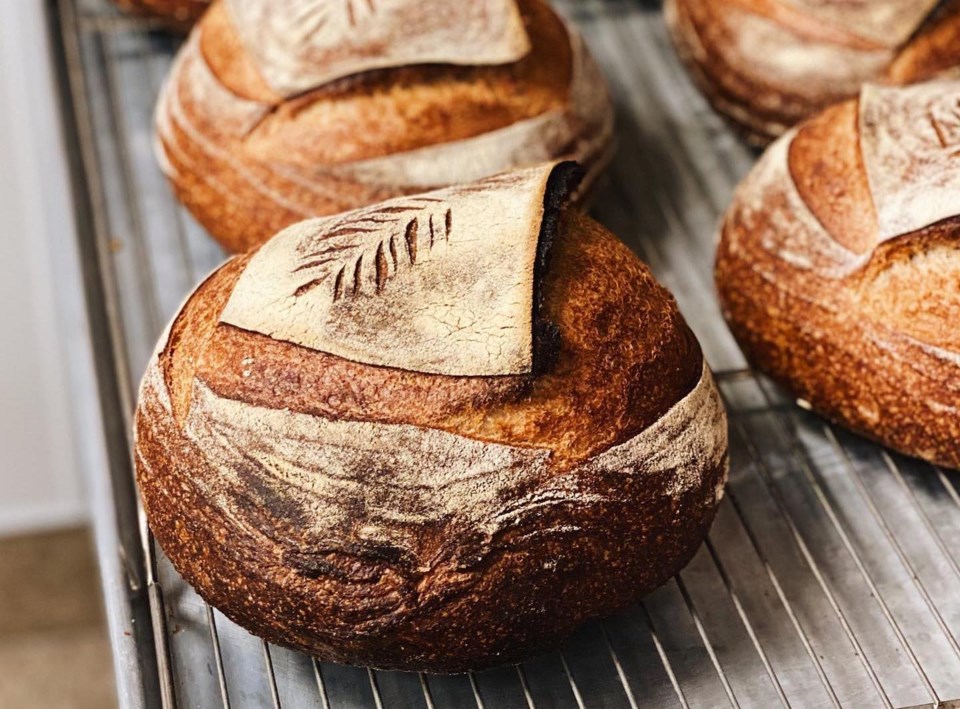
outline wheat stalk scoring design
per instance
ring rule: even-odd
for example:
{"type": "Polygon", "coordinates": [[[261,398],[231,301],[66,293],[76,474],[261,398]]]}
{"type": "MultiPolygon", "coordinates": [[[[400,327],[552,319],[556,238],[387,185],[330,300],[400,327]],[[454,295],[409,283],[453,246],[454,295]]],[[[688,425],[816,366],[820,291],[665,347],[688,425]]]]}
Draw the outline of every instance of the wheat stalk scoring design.
{"type": "Polygon", "coordinates": [[[332,300],[336,302],[347,296],[356,296],[361,292],[364,276],[369,268],[375,269],[376,292],[382,292],[390,279],[402,269],[415,266],[423,250],[429,251],[439,242],[449,242],[453,224],[453,211],[443,200],[427,197],[416,197],[387,208],[351,215],[319,233],[307,243],[293,272],[303,283],[297,286],[293,296],[300,297],[325,284],[329,284],[332,300]]]}

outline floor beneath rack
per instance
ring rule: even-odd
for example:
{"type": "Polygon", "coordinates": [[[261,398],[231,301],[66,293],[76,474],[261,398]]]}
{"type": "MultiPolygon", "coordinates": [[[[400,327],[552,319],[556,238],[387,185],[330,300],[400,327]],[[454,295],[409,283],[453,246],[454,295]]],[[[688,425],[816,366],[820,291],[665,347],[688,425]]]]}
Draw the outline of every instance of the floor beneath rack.
{"type": "Polygon", "coordinates": [[[97,568],[89,533],[83,528],[0,540],[0,702],[0,706],[9,709],[52,707],[67,709],[109,709],[116,704],[110,649],[101,603],[97,568]]]}

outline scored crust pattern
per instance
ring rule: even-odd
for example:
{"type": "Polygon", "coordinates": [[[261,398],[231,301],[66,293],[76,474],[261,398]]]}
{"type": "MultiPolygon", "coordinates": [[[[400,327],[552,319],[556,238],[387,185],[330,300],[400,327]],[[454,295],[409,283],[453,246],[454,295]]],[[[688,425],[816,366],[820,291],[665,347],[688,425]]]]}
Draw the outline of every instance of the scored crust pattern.
{"type": "MultiPolygon", "coordinates": [[[[869,189],[863,222],[872,225],[867,242],[850,249],[846,234],[831,234],[812,207],[829,210],[831,204],[807,204],[794,177],[793,168],[811,172],[817,168],[792,164],[791,147],[803,127],[791,130],[769,148],[739,189],[723,223],[716,274],[726,317],[751,360],[831,418],[905,452],[953,467],[960,465],[960,384],[960,343],[955,326],[960,313],[960,288],[955,229],[960,210],[958,159],[960,83],[943,81],[906,88],[864,87],[850,128],[856,133],[862,175],[827,176],[834,181],[864,179],[869,189]]],[[[850,199],[844,187],[837,202],[850,199]]],[[[819,199],[834,193],[824,188],[819,199]]]]}
{"type": "Polygon", "coordinates": [[[280,233],[257,252],[243,273],[220,319],[225,323],[362,363],[456,376],[496,376],[531,373],[533,366],[534,273],[547,187],[553,164],[460,187],[399,199],[337,217],[306,221],[280,233]]]}
{"type": "Polygon", "coordinates": [[[281,96],[292,96],[347,76],[376,69],[414,64],[441,63],[470,65],[499,64],[517,61],[530,51],[530,44],[515,0],[472,0],[468,2],[449,2],[445,0],[271,0],[224,0],[241,39],[268,85],[281,96]]]}
{"type": "Polygon", "coordinates": [[[859,144],[879,228],[871,247],[861,254],[846,248],[820,223],[800,193],[790,171],[790,149],[798,131],[793,129],[768,149],[738,193],[737,204],[745,214],[758,214],[774,204],[779,208],[766,215],[773,228],[763,230],[761,244],[765,253],[802,271],[810,271],[824,278],[841,279],[852,275],[869,263],[876,249],[883,243],[960,214],[960,123],[960,81],[936,81],[904,88],[867,85],[862,89],[859,104],[859,144]]]}
{"type": "MultiPolygon", "coordinates": [[[[235,258],[198,288],[163,337],[140,387],[134,445],[138,481],[150,527],[175,567],[205,600],[257,635],[332,661],[406,670],[460,672],[509,663],[552,648],[581,622],[619,610],[672,576],[693,556],[715,514],[727,475],[727,417],[709,369],[672,301],[624,245],[588,218],[562,205],[575,184],[570,165],[556,165],[493,178],[479,185],[399,200],[288,231],[256,253],[235,258]],[[301,323],[306,331],[331,327],[358,311],[353,345],[383,337],[405,356],[395,364],[409,368],[422,356],[404,343],[395,322],[417,303],[428,308],[453,298],[470,304],[478,319],[527,330],[521,341],[529,356],[532,315],[547,314],[555,320],[557,358],[526,376],[464,378],[445,374],[464,364],[464,356],[441,352],[442,373],[428,374],[361,364],[276,340],[301,323]],[[504,303],[460,292],[489,270],[520,280],[504,303]],[[258,377],[262,361],[277,355],[285,361],[261,393],[223,386],[215,372],[228,368],[238,381],[258,377]],[[228,325],[232,312],[280,311],[280,326],[266,336],[228,325]],[[385,388],[397,407],[353,406],[370,391],[376,397],[385,388]],[[350,269],[336,264],[339,246],[350,253],[347,264],[361,263],[359,279],[346,289],[350,269]],[[631,353],[608,345],[618,332],[630,332],[631,353]],[[447,277],[433,284],[417,279],[434,269],[447,277]],[[269,252],[277,243],[292,256],[287,261],[269,252]],[[545,248],[554,241],[559,257],[550,265],[545,248]],[[318,375],[345,366],[341,374],[322,382],[318,375]],[[321,406],[293,400],[307,391],[321,406]],[[214,350],[232,338],[226,360],[214,350]],[[629,276],[612,282],[615,263],[629,276]],[[317,297],[310,307],[297,305],[297,297],[317,297]],[[285,322],[281,311],[301,309],[285,322]],[[375,259],[366,269],[360,255],[375,259]],[[651,414],[633,419],[636,408],[651,414]]],[[[337,334],[328,344],[344,348],[351,339],[337,334]]]]}
{"type": "MultiPolygon", "coordinates": [[[[192,168],[202,167],[192,153],[194,148],[215,165],[222,162],[240,173],[240,178],[272,200],[284,199],[268,188],[260,174],[292,183],[290,193],[319,190],[332,192],[337,180],[356,180],[374,192],[387,186],[411,189],[443,185],[454,177],[465,183],[509,169],[519,163],[532,163],[574,155],[597,156],[601,146],[609,142],[613,130],[612,119],[605,110],[608,100],[603,77],[578,36],[571,33],[574,61],[569,111],[554,111],[468,139],[439,144],[397,154],[338,165],[319,166],[310,170],[281,162],[250,162],[229,149],[229,144],[246,136],[270,113],[271,104],[238,97],[218,81],[200,51],[199,38],[195,33],[182,48],[161,93],[157,113],[159,161],[169,175],[173,170],[163,153],[168,150],[192,168]],[[594,132],[583,131],[585,126],[595,124],[600,116],[601,123],[594,132]],[[192,145],[181,145],[177,130],[182,131],[192,145]]],[[[216,188],[226,187],[215,176],[215,170],[207,170],[205,179],[216,188]]],[[[308,205],[289,204],[306,217],[310,214],[308,205]]]]}
{"type": "MultiPolygon", "coordinates": [[[[342,212],[392,197],[478,180],[497,173],[559,159],[577,159],[588,170],[581,187],[586,193],[608,159],[614,125],[605,80],[577,33],[567,31],[573,57],[569,98],[564,106],[476,136],[350,162],[326,164],[287,161],[284,156],[249,152],[245,141],[277,107],[273,103],[238,96],[219,81],[201,51],[202,24],[182,48],[162,89],[156,113],[158,163],[176,187],[195,182],[216,195],[218,223],[207,225],[215,234],[222,229],[237,233],[239,241],[265,241],[259,231],[267,227],[273,232],[291,223],[323,214],[342,212]],[[256,218],[271,223],[252,226],[238,217],[249,210],[250,199],[263,199],[264,207],[256,218]],[[237,223],[222,220],[237,215],[237,223]]],[[[188,203],[198,192],[191,188],[181,195],[188,203]]]]}
{"type": "Polygon", "coordinates": [[[926,0],[666,0],[664,10],[674,44],[696,83],[714,107],[744,131],[752,142],[765,145],[794,125],[833,104],[855,97],[866,82],[880,82],[902,85],[937,77],[946,78],[956,71],[956,36],[960,13],[957,4],[926,0]]]}
{"type": "Polygon", "coordinates": [[[940,0],[782,0],[786,4],[822,21],[835,25],[857,36],[882,46],[897,47],[907,40],[936,7],[940,0]]]}
{"type": "Polygon", "coordinates": [[[862,152],[879,224],[879,239],[884,240],[921,229],[937,222],[960,214],[960,83],[952,82],[932,82],[904,88],[868,86],[861,92],[859,129],[862,152]]]}
{"type": "MultiPolygon", "coordinates": [[[[219,397],[196,379],[190,412],[183,425],[186,438],[202,455],[207,467],[192,471],[196,482],[227,519],[243,520],[250,500],[260,498],[287,512],[279,527],[255,530],[257,535],[282,536],[284,524],[295,523],[304,549],[352,549],[354,553],[383,555],[386,549],[412,573],[424,573],[432,562],[423,549],[422,530],[440,525],[456,533],[444,543],[459,555],[449,561],[457,566],[480,566],[490,539],[507,529],[533,527],[537,536],[562,535],[580,531],[567,522],[553,529],[536,524],[548,509],[592,508],[606,500],[582,488],[581,480],[599,474],[673,476],[668,495],[678,499],[703,483],[704,477],[726,465],[726,414],[707,365],[694,389],[644,432],[564,472],[551,470],[550,450],[486,443],[441,431],[400,424],[342,421],[257,406],[219,397]]],[[[156,359],[141,385],[142,406],[172,418],[171,399],[156,359]]],[[[138,446],[138,462],[150,465],[138,446]]],[[[715,489],[716,500],[722,495],[722,479],[715,489]]]]}

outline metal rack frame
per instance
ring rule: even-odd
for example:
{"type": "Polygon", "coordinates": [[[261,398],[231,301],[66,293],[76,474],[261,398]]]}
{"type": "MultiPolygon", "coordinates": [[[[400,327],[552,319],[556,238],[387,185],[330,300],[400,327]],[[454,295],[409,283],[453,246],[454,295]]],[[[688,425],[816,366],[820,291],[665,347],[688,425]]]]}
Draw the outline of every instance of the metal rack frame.
{"type": "Polygon", "coordinates": [[[124,707],[467,707],[766,707],[771,706],[960,707],[960,508],[960,475],[895,455],[831,426],[788,400],[775,386],[748,370],[719,313],[710,282],[714,223],[755,156],[734,137],[694,91],[672,53],[655,4],[629,0],[569,0],[557,3],[583,30],[610,80],[619,112],[619,150],[594,213],[632,246],[673,291],[713,365],[731,415],[732,470],[728,494],[706,543],[684,572],[623,614],[582,627],[560,652],[521,665],[462,677],[409,675],[325,664],[254,639],[206,604],[181,580],[154,544],[138,507],[129,456],[129,434],[136,382],[161,328],[189,289],[223,256],[172,197],[151,157],[152,103],[177,44],[146,21],[123,17],[101,0],[59,0],[51,16],[59,42],[68,138],[72,148],[84,283],[109,466],[92,472],[104,492],[95,501],[98,539],[121,699],[124,707]]]}

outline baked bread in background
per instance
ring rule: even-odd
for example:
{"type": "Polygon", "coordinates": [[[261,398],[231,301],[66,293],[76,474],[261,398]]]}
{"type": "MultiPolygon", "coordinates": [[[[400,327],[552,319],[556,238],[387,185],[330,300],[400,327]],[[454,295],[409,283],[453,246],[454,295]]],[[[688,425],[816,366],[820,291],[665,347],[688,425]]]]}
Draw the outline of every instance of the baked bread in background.
{"type": "Polygon", "coordinates": [[[829,418],[900,451],[953,468],[960,467],[960,162],[960,82],[943,81],[898,88],[866,85],[859,98],[832,107],[775,142],[740,187],[722,225],[715,275],[726,318],[750,361],[829,418]]]}
{"type": "Polygon", "coordinates": [[[835,103],[854,97],[865,82],[913,83],[956,71],[960,64],[960,0],[922,0],[665,0],[665,14],[673,41],[698,86],[717,111],[737,125],[754,144],[765,144],[802,120],[835,103]]]}
{"type": "Polygon", "coordinates": [[[113,0],[116,4],[126,11],[162,19],[174,29],[186,31],[195,23],[209,6],[212,0],[113,0]]]}
{"type": "Polygon", "coordinates": [[[503,171],[557,159],[577,159],[586,167],[586,190],[609,159],[614,119],[605,82],[579,35],[556,15],[545,0],[479,0],[457,4],[442,0],[347,0],[333,4],[297,0],[221,0],[215,3],[183,47],[165,84],[157,111],[158,157],[179,198],[226,249],[237,252],[259,245],[284,227],[307,218],[337,213],[405,194],[476,180],[503,171]]]}
{"type": "Polygon", "coordinates": [[[570,163],[496,176],[475,184],[398,199],[347,214],[297,223],[254,252],[228,261],[192,294],[161,340],[143,381],[136,418],[135,468],[149,524],[170,561],[205,599],[260,637],[333,661],[395,669],[453,673],[513,662],[553,648],[581,622],[625,607],[678,572],[697,550],[713,518],[727,474],[727,437],[725,412],[699,346],[670,296],[624,243],[566,202],[575,183],[570,163]]]}

